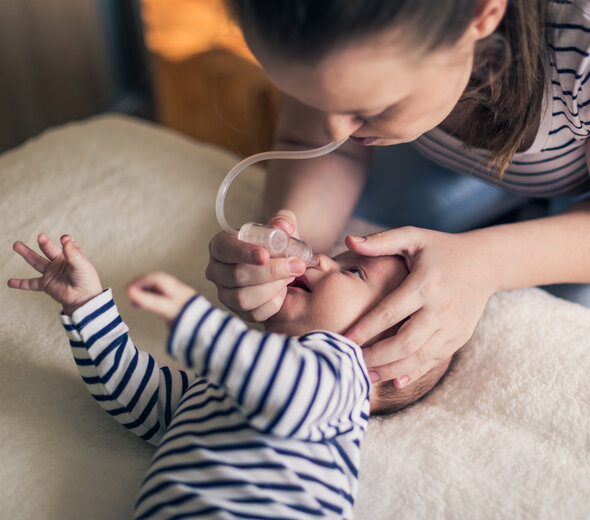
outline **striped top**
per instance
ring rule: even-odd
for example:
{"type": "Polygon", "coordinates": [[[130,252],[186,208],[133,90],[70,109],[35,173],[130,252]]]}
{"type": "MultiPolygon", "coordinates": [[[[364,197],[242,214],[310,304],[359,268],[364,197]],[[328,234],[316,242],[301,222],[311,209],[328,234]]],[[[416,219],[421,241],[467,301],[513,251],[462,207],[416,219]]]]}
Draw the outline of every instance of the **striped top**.
{"type": "Polygon", "coordinates": [[[137,499],[134,519],[218,518],[296,519],[322,517],[351,519],[360,454],[360,441],[366,429],[369,411],[369,383],[359,347],[340,335],[317,330],[296,338],[278,334],[267,334],[248,328],[241,320],[212,306],[202,295],[191,300],[182,311],[168,340],[168,353],[191,370],[160,367],[152,356],[135,348],[110,293],[108,289],[69,316],[61,315],[81,377],[92,395],[109,414],[131,431],[158,447],[137,499]]]}
{"type": "Polygon", "coordinates": [[[500,181],[494,171],[489,172],[482,160],[487,156],[486,150],[466,147],[463,142],[437,127],[423,135],[414,142],[414,146],[424,155],[446,168],[491,182],[509,191],[527,196],[544,198],[577,195],[590,191],[590,179],[585,158],[586,141],[590,132],[590,0],[549,0],[548,41],[549,72],[539,127],[534,141],[528,150],[517,153],[500,181]]]}

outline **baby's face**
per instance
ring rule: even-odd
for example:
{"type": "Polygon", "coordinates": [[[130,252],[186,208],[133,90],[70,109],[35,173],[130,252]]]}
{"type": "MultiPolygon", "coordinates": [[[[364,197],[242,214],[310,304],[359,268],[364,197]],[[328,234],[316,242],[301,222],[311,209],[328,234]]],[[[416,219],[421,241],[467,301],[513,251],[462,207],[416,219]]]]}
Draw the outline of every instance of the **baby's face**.
{"type": "Polygon", "coordinates": [[[266,322],[266,329],[270,332],[286,333],[293,336],[320,329],[343,334],[360,318],[379,302],[385,296],[400,285],[407,275],[408,271],[402,258],[398,256],[367,257],[348,251],[332,259],[324,255],[319,255],[320,265],[316,268],[309,268],[303,276],[298,278],[288,287],[288,291],[280,311],[266,322]]]}

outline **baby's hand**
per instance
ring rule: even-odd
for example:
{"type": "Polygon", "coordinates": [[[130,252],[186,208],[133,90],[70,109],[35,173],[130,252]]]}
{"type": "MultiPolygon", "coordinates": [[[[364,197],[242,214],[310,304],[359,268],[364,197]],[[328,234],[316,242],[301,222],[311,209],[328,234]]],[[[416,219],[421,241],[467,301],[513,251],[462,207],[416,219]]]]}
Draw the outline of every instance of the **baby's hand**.
{"type": "Polygon", "coordinates": [[[194,289],[178,280],[178,279],[166,273],[160,272],[153,272],[142,276],[128,284],[127,289],[127,294],[133,304],[158,315],[165,319],[167,323],[171,326],[185,305],[196,293],[194,289]]]}
{"type": "Polygon", "coordinates": [[[8,286],[16,289],[38,291],[43,291],[63,306],[64,313],[70,315],[78,308],[103,291],[97,271],[88,259],[79,244],[69,235],[63,235],[60,240],[62,247],[57,246],[48,236],[42,233],[38,237],[38,244],[45,257],[41,256],[19,240],[13,244],[13,248],[25,261],[40,273],[42,277],[23,279],[11,278],[8,282],[8,286]]]}

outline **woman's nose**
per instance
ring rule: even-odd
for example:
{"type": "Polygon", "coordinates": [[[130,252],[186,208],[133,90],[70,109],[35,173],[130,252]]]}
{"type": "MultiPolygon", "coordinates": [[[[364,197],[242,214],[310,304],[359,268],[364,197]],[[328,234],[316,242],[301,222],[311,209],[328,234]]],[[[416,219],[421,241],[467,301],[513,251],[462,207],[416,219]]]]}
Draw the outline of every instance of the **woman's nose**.
{"type": "Polygon", "coordinates": [[[349,137],[352,134],[362,126],[364,122],[360,119],[352,115],[334,114],[329,113],[324,115],[324,130],[326,134],[331,140],[336,141],[349,137]]]}

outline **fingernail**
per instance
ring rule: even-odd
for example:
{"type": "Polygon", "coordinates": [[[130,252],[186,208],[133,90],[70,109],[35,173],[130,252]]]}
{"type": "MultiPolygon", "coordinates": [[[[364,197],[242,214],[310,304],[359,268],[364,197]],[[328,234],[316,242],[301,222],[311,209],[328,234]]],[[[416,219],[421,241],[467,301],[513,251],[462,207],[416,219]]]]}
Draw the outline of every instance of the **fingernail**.
{"type": "Polygon", "coordinates": [[[306,268],[305,264],[302,259],[298,257],[294,257],[294,258],[289,259],[289,270],[291,274],[299,274],[304,272],[306,268]]]}
{"type": "Polygon", "coordinates": [[[398,388],[402,388],[406,386],[410,381],[410,377],[406,375],[404,375],[399,378],[395,379],[394,378],[394,383],[398,388]]]}
{"type": "Polygon", "coordinates": [[[292,223],[286,218],[282,216],[276,216],[271,219],[270,224],[277,227],[282,227],[278,224],[282,223],[287,226],[290,230],[292,226],[292,223]]]}
{"type": "Polygon", "coordinates": [[[366,241],[366,237],[360,236],[354,236],[350,235],[350,239],[354,242],[359,243],[366,241]]]}
{"type": "Polygon", "coordinates": [[[368,371],[369,379],[370,377],[371,382],[374,382],[379,381],[380,377],[378,373],[374,371],[368,371]]]}

